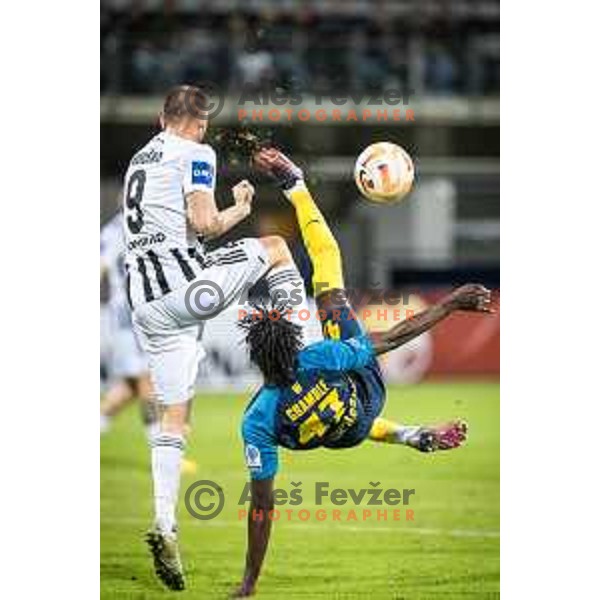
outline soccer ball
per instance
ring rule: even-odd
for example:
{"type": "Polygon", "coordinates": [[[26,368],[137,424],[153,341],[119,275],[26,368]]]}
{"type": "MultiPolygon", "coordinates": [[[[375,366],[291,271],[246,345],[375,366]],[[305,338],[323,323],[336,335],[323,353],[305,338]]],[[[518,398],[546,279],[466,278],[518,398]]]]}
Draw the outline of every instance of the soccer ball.
{"type": "Polygon", "coordinates": [[[354,167],[354,176],[357,187],[363,196],[370,201],[376,203],[391,203],[399,201],[405,197],[411,190],[414,178],[414,166],[411,158],[407,152],[398,145],[388,142],[380,142],[369,145],[359,156],[354,167]]]}

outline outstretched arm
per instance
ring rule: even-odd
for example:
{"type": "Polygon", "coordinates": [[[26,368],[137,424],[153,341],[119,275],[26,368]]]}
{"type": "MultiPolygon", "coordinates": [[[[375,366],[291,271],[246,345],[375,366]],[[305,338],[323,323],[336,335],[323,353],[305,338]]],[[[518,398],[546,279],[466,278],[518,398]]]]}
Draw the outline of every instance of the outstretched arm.
{"type": "Polygon", "coordinates": [[[487,313],[492,312],[489,306],[491,297],[490,291],[480,284],[467,284],[457,289],[444,298],[438,303],[411,318],[401,322],[385,332],[371,334],[371,338],[376,355],[385,353],[405,344],[417,337],[456,311],[480,312],[487,313]]]}
{"type": "Polygon", "coordinates": [[[273,509],[273,478],[264,480],[252,480],[251,485],[251,502],[248,517],[248,532],[246,562],[244,577],[234,597],[245,597],[250,596],[254,593],[257,580],[259,576],[270,538],[271,524],[268,513],[273,509]]]}

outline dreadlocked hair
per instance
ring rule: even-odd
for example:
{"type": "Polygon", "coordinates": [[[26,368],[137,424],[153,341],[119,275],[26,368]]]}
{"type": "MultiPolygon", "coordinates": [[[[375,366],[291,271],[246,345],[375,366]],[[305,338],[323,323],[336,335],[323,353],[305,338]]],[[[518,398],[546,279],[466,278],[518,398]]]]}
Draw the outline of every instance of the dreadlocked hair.
{"type": "Polygon", "coordinates": [[[295,380],[295,368],[297,355],[303,347],[303,328],[299,325],[290,321],[287,315],[287,310],[285,306],[277,305],[268,306],[261,304],[252,304],[252,310],[238,321],[238,325],[245,332],[245,341],[249,350],[250,359],[260,370],[267,384],[283,387],[292,384],[295,380]]]}

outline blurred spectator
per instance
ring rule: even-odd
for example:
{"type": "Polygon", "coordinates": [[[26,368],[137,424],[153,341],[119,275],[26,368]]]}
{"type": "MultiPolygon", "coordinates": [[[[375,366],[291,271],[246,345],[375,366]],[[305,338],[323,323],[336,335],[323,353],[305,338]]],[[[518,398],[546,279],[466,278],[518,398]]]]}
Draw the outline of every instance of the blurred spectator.
{"type": "Polygon", "coordinates": [[[353,49],[354,55],[352,63],[354,68],[353,72],[355,76],[353,88],[374,91],[382,91],[387,84],[391,71],[385,44],[385,32],[378,27],[372,25],[368,27],[361,27],[357,29],[353,40],[353,49]]]}
{"type": "Polygon", "coordinates": [[[227,45],[223,43],[223,36],[219,36],[217,32],[206,29],[193,29],[184,33],[181,40],[181,80],[190,82],[197,81],[215,81],[227,78],[229,71],[229,54],[227,45]]]}
{"type": "Polygon", "coordinates": [[[248,89],[264,89],[267,84],[271,83],[274,79],[274,63],[272,54],[266,50],[248,50],[239,54],[236,61],[236,68],[235,73],[237,77],[236,84],[238,83],[248,89]]]}
{"type": "Polygon", "coordinates": [[[310,77],[303,57],[308,43],[308,35],[303,25],[292,18],[282,17],[265,26],[265,39],[274,57],[275,78],[278,84],[287,89],[307,89],[310,77]]]}
{"type": "Polygon", "coordinates": [[[458,74],[457,64],[449,50],[439,43],[434,43],[427,53],[425,65],[426,71],[425,80],[426,90],[431,93],[437,95],[450,95],[457,92],[458,74]]]}

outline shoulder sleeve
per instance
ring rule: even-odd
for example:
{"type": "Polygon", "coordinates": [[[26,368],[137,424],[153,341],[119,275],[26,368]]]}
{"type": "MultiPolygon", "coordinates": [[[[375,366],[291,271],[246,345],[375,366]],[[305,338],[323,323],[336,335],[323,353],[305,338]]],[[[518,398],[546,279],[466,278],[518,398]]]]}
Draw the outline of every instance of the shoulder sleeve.
{"type": "Polygon", "coordinates": [[[214,191],[216,182],[216,154],[211,146],[204,144],[193,144],[191,148],[184,154],[183,161],[183,190],[185,195],[195,191],[214,191]]]}
{"type": "Polygon", "coordinates": [[[242,433],[246,465],[249,471],[251,479],[255,480],[272,479],[278,471],[278,452],[274,429],[275,413],[266,403],[262,402],[259,395],[245,413],[242,425],[242,433]]]}
{"type": "Polygon", "coordinates": [[[329,339],[318,342],[309,346],[299,354],[299,367],[306,369],[316,369],[334,371],[344,371],[362,368],[368,364],[375,356],[373,348],[368,336],[363,335],[343,340],[333,340],[329,339]]]}

